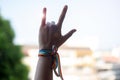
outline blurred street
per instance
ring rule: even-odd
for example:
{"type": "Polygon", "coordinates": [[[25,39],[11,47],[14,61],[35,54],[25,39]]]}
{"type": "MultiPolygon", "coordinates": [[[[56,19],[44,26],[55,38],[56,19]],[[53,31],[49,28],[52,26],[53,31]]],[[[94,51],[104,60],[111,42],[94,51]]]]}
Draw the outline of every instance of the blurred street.
{"type": "MultiPolygon", "coordinates": [[[[109,55],[111,53],[107,52],[96,53],[92,53],[94,52],[90,50],[92,49],[86,48],[74,48],[62,46],[64,47],[60,48],[59,53],[62,53],[60,54],[61,60],[62,70],[63,76],[65,80],[74,80],[72,79],[77,80],[120,80],[120,61],[119,57],[114,55],[115,56],[111,55],[113,54],[109,55]],[[98,56],[100,53],[101,55],[102,56],[98,56]],[[103,53],[105,54],[103,56],[102,53],[103,53]],[[97,56],[94,56],[96,55],[97,53],[97,56]],[[70,54],[65,54],[68,53],[70,54]]],[[[33,47],[34,46],[30,47],[26,46],[25,47],[23,51],[27,55],[23,60],[24,63],[28,65],[29,65],[30,69],[29,78],[30,80],[34,80],[35,71],[37,63],[38,58],[37,54],[33,54],[38,52],[37,48],[33,47]]],[[[62,80],[54,74],[53,77],[54,75],[54,80],[62,80]]]]}

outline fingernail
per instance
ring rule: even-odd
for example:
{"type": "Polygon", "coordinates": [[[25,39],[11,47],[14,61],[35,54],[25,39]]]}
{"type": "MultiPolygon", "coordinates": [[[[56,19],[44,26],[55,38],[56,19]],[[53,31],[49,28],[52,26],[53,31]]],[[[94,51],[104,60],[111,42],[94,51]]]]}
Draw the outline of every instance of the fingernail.
{"type": "Polygon", "coordinates": [[[71,31],[75,32],[78,30],[74,29],[71,31]]]}
{"type": "Polygon", "coordinates": [[[68,8],[67,4],[66,6],[65,4],[65,8],[68,8]]]}
{"type": "Polygon", "coordinates": [[[46,12],[46,7],[44,7],[43,10],[43,14],[47,13],[46,12]]]}

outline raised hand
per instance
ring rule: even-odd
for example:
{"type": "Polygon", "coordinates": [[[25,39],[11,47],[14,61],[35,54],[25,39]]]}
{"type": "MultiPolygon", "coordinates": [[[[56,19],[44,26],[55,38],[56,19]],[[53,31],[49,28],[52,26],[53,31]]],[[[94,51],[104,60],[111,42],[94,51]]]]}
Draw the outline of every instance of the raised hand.
{"type": "Polygon", "coordinates": [[[61,33],[62,24],[66,14],[68,6],[66,5],[65,5],[60,16],[57,24],[56,25],[54,21],[50,22],[47,22],[46,24],[46,15],[47,9],[45,8],[43,8],[43,16],[39,32],[39,48],[42,49],[52,49],[52,45],[55,45],[58,49],[70,36],[71,38],[71,35],[77,30],[74,29],[70,30],[67,34],[63,35],[61,33]]]}

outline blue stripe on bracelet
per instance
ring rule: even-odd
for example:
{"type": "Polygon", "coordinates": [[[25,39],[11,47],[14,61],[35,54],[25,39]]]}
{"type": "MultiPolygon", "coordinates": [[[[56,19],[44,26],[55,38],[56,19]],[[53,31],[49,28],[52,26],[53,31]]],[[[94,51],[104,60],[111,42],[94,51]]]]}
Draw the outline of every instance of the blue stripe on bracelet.
{"type": "Polygon", "coordinates": [[[44,55],[51,55],[52,51],[51,49],[41,49],[40,51],[39,49],[39,54],[44,55]]]}

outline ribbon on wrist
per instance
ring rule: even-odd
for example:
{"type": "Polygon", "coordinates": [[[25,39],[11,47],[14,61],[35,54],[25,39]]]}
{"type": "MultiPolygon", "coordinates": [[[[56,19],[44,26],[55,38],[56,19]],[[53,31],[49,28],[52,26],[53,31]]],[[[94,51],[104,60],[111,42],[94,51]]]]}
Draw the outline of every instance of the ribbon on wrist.
{"type": "Polygon", "coordinates": [[[61,80],[64,80],[62,74],[61,66],[60,61],[60,57],[57,51],[58,51],[57,47],[54,45],[53,44],[52,49],[43,49],[39,50],[39,52],[38,56],[52,56],[52,62],[53,60],[52,69],[53,69],[55,74],[56,74],[56,76],[61,78],[61,80]],[[57,68],[58,66],[58,70],[57,72],[57,68]]]}
{"type": "Polygon", "coordinates": [[[38,57],[39,56],[51,56],[52,50],[50,49],[42,49],[40,50],[39,51],[38,57]]]}

